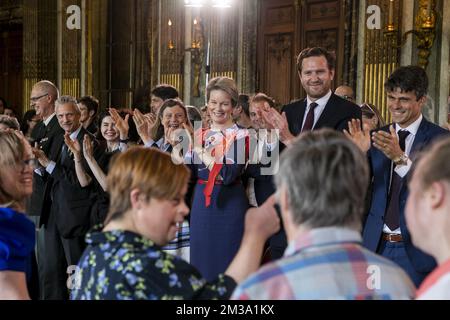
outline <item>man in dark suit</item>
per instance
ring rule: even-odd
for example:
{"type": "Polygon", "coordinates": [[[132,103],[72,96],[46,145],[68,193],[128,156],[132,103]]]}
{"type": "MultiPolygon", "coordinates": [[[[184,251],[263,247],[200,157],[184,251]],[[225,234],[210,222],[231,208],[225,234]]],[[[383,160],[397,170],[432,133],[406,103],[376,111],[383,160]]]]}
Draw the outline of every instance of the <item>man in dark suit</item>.
{"type": "MultiPolygon", "coordinates": [[[[30,103],[31,107],[35,108],[36,112],[42,119],[34,128],[30,136],[34,142],[34,146],[40,149],[49,157],[52,149],[56,147],[54,142],[56,138],[62,136],[64,132],[58,123],[55,113],[55,102],[59,96],[58,90],[54,84],[49,81],[41,81],[34,85],[31,92],[30,103]]],[[[47,179],[45,170],[38,169],[35,172],[33,182],[33,193],[27,205],[27,213],[31,216],[35,216],[39,217],[43,211],[50,210],[51,199],[44,199],[44,192],[47,185],[51,183],[51,179],[47,179]]],[[[39,223],[37,218],[37,224],[39,223]]]]}
{"type": "MultiPolygon", "coordinates": [[[[62,136],[64,132],[59,125],[55,113],[55,102],[58,98],[59,94],[58,90],[54,84],[49,81],[40,81],[33,86],[30,98],[30,106],[36,110],[36,114],[42,119],[34,128],[31,134],[32,144],[44,152],[49,158],[52,151],[56,146],[55,141],[57,137],[62,136]]],[[[44,190],[51,188],[52,180],[44,168],[40,167],[35,169],[33,180],[33,192],[27,203],[27,212],[35,223],[37,227],[36,242],[37,248],[36,253],[37,259],[36,278],[37,280],[37,274],[41,275],[41,271],[45,262],[44,256],[45,248],[45,242],[43,236],[43,230],[39,228],[39,224],[40,217],[43,212],[49,212],[51,207],[51,200],[48,193],[44,190]]],[[[35,295],[43,296],[42,290],[35,295]]],[[[40,289],[42,289],[42,279],[39,279],[40,285],[40,289]]],[[[35,297],[34,291],[31,298],[35,297]]]]}
{"type": "Polygon", "coordinates": [[[73,272],[84,249],[84,237],[90,226],[90,212],[92,204],[91,196],[92,190],[90,185],[81,186],[79,179],[80,172],[89,172],[81,150],[79,158],[75,158],[64,142],[64,138],[78,141],[78,145],[82,147],[84,137],[88,132],[82,126],[80,122],[80,111],[74,98],[67,96],[63,96],[56,101],[56,116],[61,127],[65,133],[58,137],[54,142],[57,146],[54,154],[50,154],[50,159],[40,150],[36,150],[35,154],[41,164],[53,180],[51,190],[49,190],[52,201],[51,210],[45,212],[41,215],[40,224],[44,226],[45,252],[45,263],[42,271],[44,299],[67,299],[70,287],[67,278],[73,272]]]}
{"type": "Polygon", "coordinates": [[[282,108],[282,115],[278,114],[275,110],[269,110],[263,113],[268,128],[280,129],[280,140],[285,145],[289,145],[294,138],[302,132],[322,128],[329,128],[341,131],[348,128],[348,121],[352,119],[361,119],[361,111],[359,106],[332,93],[331,86],[335,73],[335,59],[333,55],[323,48],[317,47],[304,49],[300,54],[297,59],[298,74],[303,87],[307,94],[307,98],[287,105],[282,108]]]}
{"type": "MultiPolygon", "coordinates": [[[[335,73],[335,56],[323,48],[316,47],[304,49],[297,58],[297,64],[298,74],[302,85],[307,94],[307,98],[287,105],[283,107],[281,116],[275,109],[268,110],[263,113],[267,128],[278,129],[281,142],[286,146],[290,144],[296,136],[302,132],[323,128],[329,128],[341,131],[348,128],[348,121],[352,119],[361,119],[362,115],[359,106],[332,93],[331,88],[335,73]]],[[[286,247],[286,238],[284,230],[280,230],[271,243],[272,251],[272,257],[277,258],[281,257],[286,247]]],[[[283,150],[283,145],[281,145],[279,150],[283,150]]]]}
{"type": "Polygon", "coordinates": [[[361,131],[358,123],[350,130],[350,135],[360,146],[363,151],[368,151],[373,175],[372,194],[372,200],[363,233],[364,246],[394,261],[405,270],[418,287],[424,278],[435,266],[435,260],[413,245],[410,234],[405,221],[404,211],[408,193],[406,182],[415,158],[427,146],[440,137],[448,135],[448,131],[430,122],[422,116],[422,109],[426,102],[426,95],[428,87],[428,79],[426,73],[422,68],[415,66],[407,66],[399,68],[392,73],[385,84],[387,95],[387,103],[393,120],[392,124],[372,133],[372,147],[369,134],[361,131]]]}

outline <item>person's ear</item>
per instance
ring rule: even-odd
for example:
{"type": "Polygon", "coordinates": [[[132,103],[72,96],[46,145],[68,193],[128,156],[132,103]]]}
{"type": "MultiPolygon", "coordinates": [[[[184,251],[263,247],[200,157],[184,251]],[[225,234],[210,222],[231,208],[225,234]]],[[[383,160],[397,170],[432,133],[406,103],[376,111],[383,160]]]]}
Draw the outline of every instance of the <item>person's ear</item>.
{"type": "Polygon", "coordinates": [[[447,195],[447,191],[445,186],[443,182],[439,181],[435,181],[437,182],[433,182],[426,193],[428,193],[429,198],[432,209],[437,209],[441,207],[445,204],[445,200],[447,195]]]}
{"type": "Polygon", "coordinates": [[[418,100],[418,101],[421,106],[421,107],[425,106],[426,103],[428,98],[426,97],[428,96],[423,95],[425,96],[423,96],[419,99],[418,100]]]}
{"type": "Polygon", "coordinates": [[[332,80],[334,80],[335,73],[335,69],[331,69],[330,72],[331,81],[332,80]]]}
{"type": "Polygon", "coordinates": [[[135,188],[136,189],[132,189],[129,196],[130,196],[130,201],[132,209],[140,209],[141,203],[141,193],[139,189],[135,188]]]}
{"type": "Polygon", "coordinates": [[[282,187],[279,191],[279,198],[278,198],[281,211],[281,214],[284,222],[285,221],[290,220],[290,217],[287,217],[291,214],[286,214],[290,211],[289,208],[289,199],[286,187],[282,187]]]}
{"type": "Polygon", "coordinates": [[[91,118],[95,115],[95,111],[94,110],[90,110],[92,111],[89,111],[89,117],[91,117],[91,118]]]}

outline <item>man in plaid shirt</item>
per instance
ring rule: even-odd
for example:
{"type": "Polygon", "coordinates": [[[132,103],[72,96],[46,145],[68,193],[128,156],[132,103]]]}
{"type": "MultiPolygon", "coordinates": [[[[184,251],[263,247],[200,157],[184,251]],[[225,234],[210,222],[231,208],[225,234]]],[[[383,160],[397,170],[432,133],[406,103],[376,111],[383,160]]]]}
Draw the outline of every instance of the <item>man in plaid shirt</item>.
{"type": "Polygon", "coordinates": [[[238,286],[233,295],[233,299],[410,299],[414,297],[414,286],[404,271],[392,262],[362,247],[361,228],[365,195],[368,184],[368,167],[366,158],[360,150],[340,133],[329,129],[324,129],[302,134],[291,147],[284,151],[281,157],[280,170],[276,177],[277,197],[289,244],[283,258],[265,266],[238,286]]]}

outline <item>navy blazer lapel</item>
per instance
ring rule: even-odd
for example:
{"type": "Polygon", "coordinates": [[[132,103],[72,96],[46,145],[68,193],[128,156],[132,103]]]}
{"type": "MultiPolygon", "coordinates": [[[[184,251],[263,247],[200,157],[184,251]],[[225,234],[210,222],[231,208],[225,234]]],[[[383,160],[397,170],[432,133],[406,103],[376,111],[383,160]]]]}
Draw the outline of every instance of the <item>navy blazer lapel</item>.
{"type": "Polygon", "coordinates": [[[336,95],[332,93],[321,115],[316,123],[314,127],[314,129],[318,129],[322,127],[327,124],[333,123],[333,119],[335,118],[335,115],[337,108],[332,107],[340,102],[336,100],[336,95]]]}
{"type": "Polygon", "coordinates": [[[299,107],[295,108],[296,114],[291,118],[295,121],[290,122],[292,123],[292,128],[290,128],[291,132],[295,135],[300,134],[306,109],[307,99],[306,101],[306,97],[304,100],[297,102],[299,103],[299,107]]]}
{"type": "Polygon", "coordinates": [[[429,139],[428,133],[429,131],[428,126],[429,128],[429,123],[424,116],[420,124],[418,130],[413,142],[410,153],[409,158],[413,158],[418,151],[420,151],[425,144],[429,139]]]}
{"type": "MultiPolygon", "coordinates": [[[[372,155],[372,165],[374,166],[373,171],[374,172],[382,172],[383,174],[383,185],[385,186],[386,190],[386,194],[388,194],[389,190],[391,174],[392,164],[392,162],[384,153],[373,146],[370,148],[373,148],[372,155]],[[375,167],[380,165],[380,168],[375,167]]],[[[384,128],[380,129],[382,131],[389,132],[389,126],[384,128]]]]}

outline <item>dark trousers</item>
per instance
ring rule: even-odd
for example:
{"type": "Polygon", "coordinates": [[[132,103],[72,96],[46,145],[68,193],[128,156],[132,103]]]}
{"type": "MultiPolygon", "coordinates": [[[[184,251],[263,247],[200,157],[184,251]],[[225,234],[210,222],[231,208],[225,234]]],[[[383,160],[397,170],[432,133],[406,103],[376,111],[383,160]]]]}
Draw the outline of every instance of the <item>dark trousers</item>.
{"type": "Polygon", "coordinates": [[[49,217],[49,221],[42,229],[42,241],[38,241],[39,260],[41,292],[41,299],[46,300],[64,300],[69,298],[70,288],[67,283],[70,272],[69,266],[76,266],[82,254],[85,247],[84,241],[84,237],[80,237],[68,239],[63,238],[59,231],[54,218],[54,213],[52,212],[49,217]]]}
{"type": "Polygon", "coordinates": [[[421,273],[416,271],[411,263],[409,258],[407,255],[404,244],[403,242],[390,242],[383,240],[382,241],[378,250],[377,253],[390,260],[394,262],[402,268],[408,275],[417,288],[418,288],[428,273],[421,273]]]}

